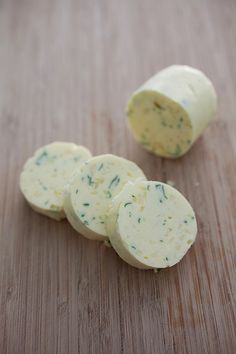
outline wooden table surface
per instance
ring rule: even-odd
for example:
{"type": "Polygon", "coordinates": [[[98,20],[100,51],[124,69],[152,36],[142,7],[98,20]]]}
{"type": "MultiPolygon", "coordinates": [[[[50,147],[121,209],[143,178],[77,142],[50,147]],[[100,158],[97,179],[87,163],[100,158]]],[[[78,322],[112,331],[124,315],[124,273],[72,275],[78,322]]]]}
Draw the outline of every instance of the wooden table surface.
{"type": "Polygon", "coordinates": [[[0,0],[0,246],[0,354],[40,353],[85,354],[164,354],[179,353],[216,354],[235,353],[236,341],[236,101],[236,0],[184,0],[180,1],[162,0],[61,0],[57,1],[0,0]],[[110,152],[130,159],[139,164],[150,179],[174,181],[176,186],[190,201],[196,211],[199,229],[197,241],[180,264],[159,273],[138,270],[126,264],[109,248],[98,242],[89,241],[75,232],[66,221],[56,222],[33,212],[24,200],[18,188],[19,174],[25,161],[39,146],[56,140],[71,141],[85,145],[95,154],[110,152]],[[126,126],[125,105],[132,91],[160,69],[173,63],[188,64],[201,69],[213,80],[219,96],[218,119],[204,134],[186,156],[175,161],[165,160],[149,154],[136,144],[126,126]]]}

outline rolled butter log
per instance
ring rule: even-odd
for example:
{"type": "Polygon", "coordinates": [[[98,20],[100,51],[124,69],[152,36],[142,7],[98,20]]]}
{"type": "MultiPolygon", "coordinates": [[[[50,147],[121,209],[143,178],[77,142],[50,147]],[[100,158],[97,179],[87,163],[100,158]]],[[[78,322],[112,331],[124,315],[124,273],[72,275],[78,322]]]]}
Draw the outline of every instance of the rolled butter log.
{"type": "Polygon", "coordinates": [[[213,119],[216,111],[217,101],[216,93],[212,83],[202,72],[189,66],[173,65],[159,72],[149,80],[134,93],[128,103],[127,114],[130,128],[136,140],[142,144],[149,151],[157,155],[169,158],[176,158],[185,154],[190,148],[213,119]]]}

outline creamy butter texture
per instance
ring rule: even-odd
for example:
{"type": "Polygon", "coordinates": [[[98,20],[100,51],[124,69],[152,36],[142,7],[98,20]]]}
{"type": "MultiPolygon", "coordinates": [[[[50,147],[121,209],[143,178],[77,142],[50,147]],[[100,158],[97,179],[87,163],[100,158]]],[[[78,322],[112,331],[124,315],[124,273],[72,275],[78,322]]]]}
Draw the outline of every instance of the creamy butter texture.
{"type": "Polygon", "coordinates": [[[216,111],[217,99],[215,90],[209,79],[200,71],[189,66],[173,65],[159,72],[149,80],[134,93],[128,103],[127,111],[129,126],[136,140],[142,144],[144,148],[158,155],[169,158],[176,158],[185,154],[213,119],[216,111]]]}
{"type": "Polygon", "coordinates": [[[106,218],[108,207],[111,201],[122,189],[125,184],[129,181],[134,181],[138,179],[146,179],[141,169],[134,163],[125,159],[112,155],[107,154],[91,158],[87,162],[80,166],[73,178],[66,188],[64,202],[64,208],[68,219],[73,227],[79,232],[89,239],[102,240],[109,239],[105,227],[106,218]]]}
{"type": "Polygon", "coordinates": [[[66,217],[63,208],[63,197],[64,187],[74,170],[83,162],[91,157],[91,153],[85,148],[72,143],[58,142],[54,142],[43,147],[37,150],[32,158],[28,159],[24,166],[23,170],[20,177],[20,187],[23,194],[33,209],[42,214],[58,220],[66,217]]]}
{"type": "Polygon", "coordinates": [[[114,198],[108,213],[107,224],[107,230],[112,245],[121,258],[131,265],[141,269],[160,268],[164,268],[172,266],[181,260],[195,240],[197,231],[197,225],[194,212],[188,201],[174,188],[164,183],[152,181],[135,181],[137,182],[127,184],[117,197],[114,198]]]}

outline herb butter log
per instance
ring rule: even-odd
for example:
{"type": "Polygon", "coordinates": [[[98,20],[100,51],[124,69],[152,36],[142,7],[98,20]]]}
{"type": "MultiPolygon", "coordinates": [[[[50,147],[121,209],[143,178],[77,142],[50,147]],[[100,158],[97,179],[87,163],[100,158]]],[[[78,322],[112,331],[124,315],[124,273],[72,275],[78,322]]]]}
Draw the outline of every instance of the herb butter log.
{"type": "Polygon", "coordinates": [[[108,207],[113,197],[117,195],[128,181],[134,181],[138,179],[146,180],[146,178],[141,169],[134,163],[123,158],[107,154],[94,157],[89,160],[80,167],[65,190],[64,207],[67,217],[72,226],[80,233],[89,239],[98,240],[107,240],[108,236],[106,231],[105,224],[108,207]]]}
{"type": "Polygon", "coordinates": [[[159,72],[149,80],[134,93],[129,101],[127,110],[129,126],[136,140],[142,144],[144,148],[158,155],[169,158],[176,158],[181,156],[186,153],[213,119],[216,111],[217,99],[215,90],[210,80],[200,71],[189,66],[173,65],[159,72]]]}
{"type": "Polygon", "coordinates": [[[197,231],[197,226],[194,212],[188,201],[174,188],[161,182],[149,181],[139,181],[132,183],[128,183],[117,197],[113,199],[112,205],[110,207],[106,224],[108,234],[112,245],[121,258],[131,265],[141,269],[160,268],[164,268],[172,266],[180,261],[193,243],[195,239],[197,231]]]}
{"type": "Polygon", "coordinates": [[[24,196],[34,210],[42,214],[57,220],[59,220],[66,217],[63,209],[63,198],[64,188],[75,169],[83,162],[91,157],[91,153],[85,148],[72,143],[58,142],[54,142],[37,150],[32,158],[28,159],[24,166],[23,170],[20,177],[20,187],[24,196]]]}

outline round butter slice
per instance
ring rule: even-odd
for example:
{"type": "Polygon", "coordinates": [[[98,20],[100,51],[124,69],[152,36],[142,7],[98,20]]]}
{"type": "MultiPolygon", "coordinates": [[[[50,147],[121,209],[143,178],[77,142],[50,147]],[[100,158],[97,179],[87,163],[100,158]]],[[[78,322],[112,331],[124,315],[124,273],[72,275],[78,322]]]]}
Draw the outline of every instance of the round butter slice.
{"type": "Polygon", "coordinates": [[[65,219],[65,214],[63,208],[63,199],[64,187],[76,168],[83,162],[91,157],[91,153],[85,148],[72,143],[60,142],[54,142],[39,149],[35,152],[34,156],[27,160],[20,177],[20,188],[25,198],[34,210],[42,214],[57,220],[65,219]]]}
{"type": "Polygon", "coordinates": [[[111,244],[122,259],[131,265],[140,269],[163,268],[172,266],[181,260],[195,240],[197,232],[197,225],[194,212],[188,201],[174,188],[164,183],[152,181],[139,181],[132,183],[128,183],[113,201],[109,211],[106,225],[111,244]]]}
{"type": "Polygon", "coordinates": [[[113,197],[117,195],[128,181],[134,181],[138,179],[147,180],[141,169],[134,163],[125,159],[112,155],[108,154],[95,157],[90,159],[80,167],[66,188],[64,200],[64,209],[68,219],[72,226],[80,233],[89,239],[98,240],[106,240],[108,237],[105,226],[105,222],[108,208],[113,197]]]}
{"type": "Polygon", "coordinates": [[[136,140],[142,144],[144,148],[155,154],[169,158],[176,158],[185,154],[213,119],[216,111],[217,101],[216,93],[212,83],[202,72],[189,66],[177,65],[173,65],[159,72],[149,80],[134,93],[129,101],[127,110],[129,126],[136,140]]]}

